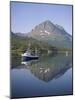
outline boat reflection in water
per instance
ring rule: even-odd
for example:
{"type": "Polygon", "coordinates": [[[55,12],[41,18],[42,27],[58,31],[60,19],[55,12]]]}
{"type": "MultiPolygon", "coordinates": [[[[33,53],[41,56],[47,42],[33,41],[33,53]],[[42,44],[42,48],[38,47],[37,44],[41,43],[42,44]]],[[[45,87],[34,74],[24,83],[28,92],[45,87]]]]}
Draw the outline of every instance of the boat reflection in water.
{"type": "Polygon", "coordinates": [[[55,78],[57,78],[64,74],[68,69],[72,67],[72,60],[71,62],[72,58],[71,55],[66,56],[61,54],[62,55],[56,55],[52,57],[53,56],[49,57],[51,56],[47,56],[43,57],[45,56],[42,57],[38,60],[29,61],[25,62],[27,61],[22,61],[21,64],[23,65],[19,66],[17,67],[19,68],[25,68],[29,70],[30,70],[30,71],[34,76],[43,81],[47,82],[55,78]]]}

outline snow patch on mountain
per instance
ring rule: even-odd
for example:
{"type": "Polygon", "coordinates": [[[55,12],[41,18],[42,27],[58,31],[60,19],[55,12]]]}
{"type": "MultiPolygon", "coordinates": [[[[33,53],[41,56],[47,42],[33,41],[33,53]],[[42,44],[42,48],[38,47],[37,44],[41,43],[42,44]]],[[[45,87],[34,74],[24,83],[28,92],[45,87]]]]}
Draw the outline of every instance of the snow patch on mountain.
{"type": "Polygon", "coordinates": [[[49,35],[51,33],[45,30],[45,34],[46,33],[49,35]]]}
{"type": "Polygon", "coordinates": [[[40,33],[41,31],[40,35],[45,35],[46,32],[47,34],[48,35],[51,33],[46,30],[44,31],[41,30],[40,33]]]}

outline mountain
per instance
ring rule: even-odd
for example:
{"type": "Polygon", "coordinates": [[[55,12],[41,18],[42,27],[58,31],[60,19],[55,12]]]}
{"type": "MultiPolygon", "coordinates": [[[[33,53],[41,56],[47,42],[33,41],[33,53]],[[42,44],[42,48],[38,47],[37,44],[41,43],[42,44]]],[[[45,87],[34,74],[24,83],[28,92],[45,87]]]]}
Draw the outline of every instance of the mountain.
{"type": "Polygon", "coordinates": [[[32,31],[28,33],[28,37],[31,37],[37,40],[45,42],[55,47],[62,48],[72,48],[72,36],[66,32],[64,28],[61,26],[56,24],[56,25],[51,22],[52,21],[47,20],[34,27],[34,29],[32,29],[32,31]]]}

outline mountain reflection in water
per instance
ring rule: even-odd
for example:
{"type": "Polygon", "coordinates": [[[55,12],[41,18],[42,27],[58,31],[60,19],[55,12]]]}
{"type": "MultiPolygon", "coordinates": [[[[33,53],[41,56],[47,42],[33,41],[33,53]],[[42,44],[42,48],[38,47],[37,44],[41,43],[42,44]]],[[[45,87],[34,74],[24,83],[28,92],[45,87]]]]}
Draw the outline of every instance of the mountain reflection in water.
{"type": "Polygon", "coordinates": [[[70,53],[67,57],[65,54],[58,54],[54,55],[48,56],[43,56],[38,59],[39,60],[31,61],[26,61],[28,62],[24,61],[20,63],[22,64],[18,66],[11,69],[17,68],[18,69],[24,69],[24,68],[29,70],[34,76],[40,80],[45,81],[43,82],[48,82],[53,79],[55,78],[55,79],[63,75],[68,69],[72,67],[72,56],[70,53]]]}

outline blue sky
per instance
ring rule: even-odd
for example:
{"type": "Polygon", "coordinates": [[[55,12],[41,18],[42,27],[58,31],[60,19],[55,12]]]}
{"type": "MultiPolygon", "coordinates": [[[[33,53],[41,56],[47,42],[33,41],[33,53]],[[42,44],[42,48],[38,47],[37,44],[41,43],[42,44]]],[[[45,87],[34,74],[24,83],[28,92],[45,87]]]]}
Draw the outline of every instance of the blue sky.
{"type": "Polygon", "coordinates": [[[66,31],[70,34],[72,35],[72,7],[70,4],[69,6],[63,5],[58,5],[42,4],[37,4],[33,3],[35,4],[29,3],[13,2],[11,2],[11,29],[13,32],[17,32],[26,33],[32,30],[32,28],[33,28],[37,25],[46,20],[49,20],[55,24],[57,24],[63,26],[66,31]]]}

